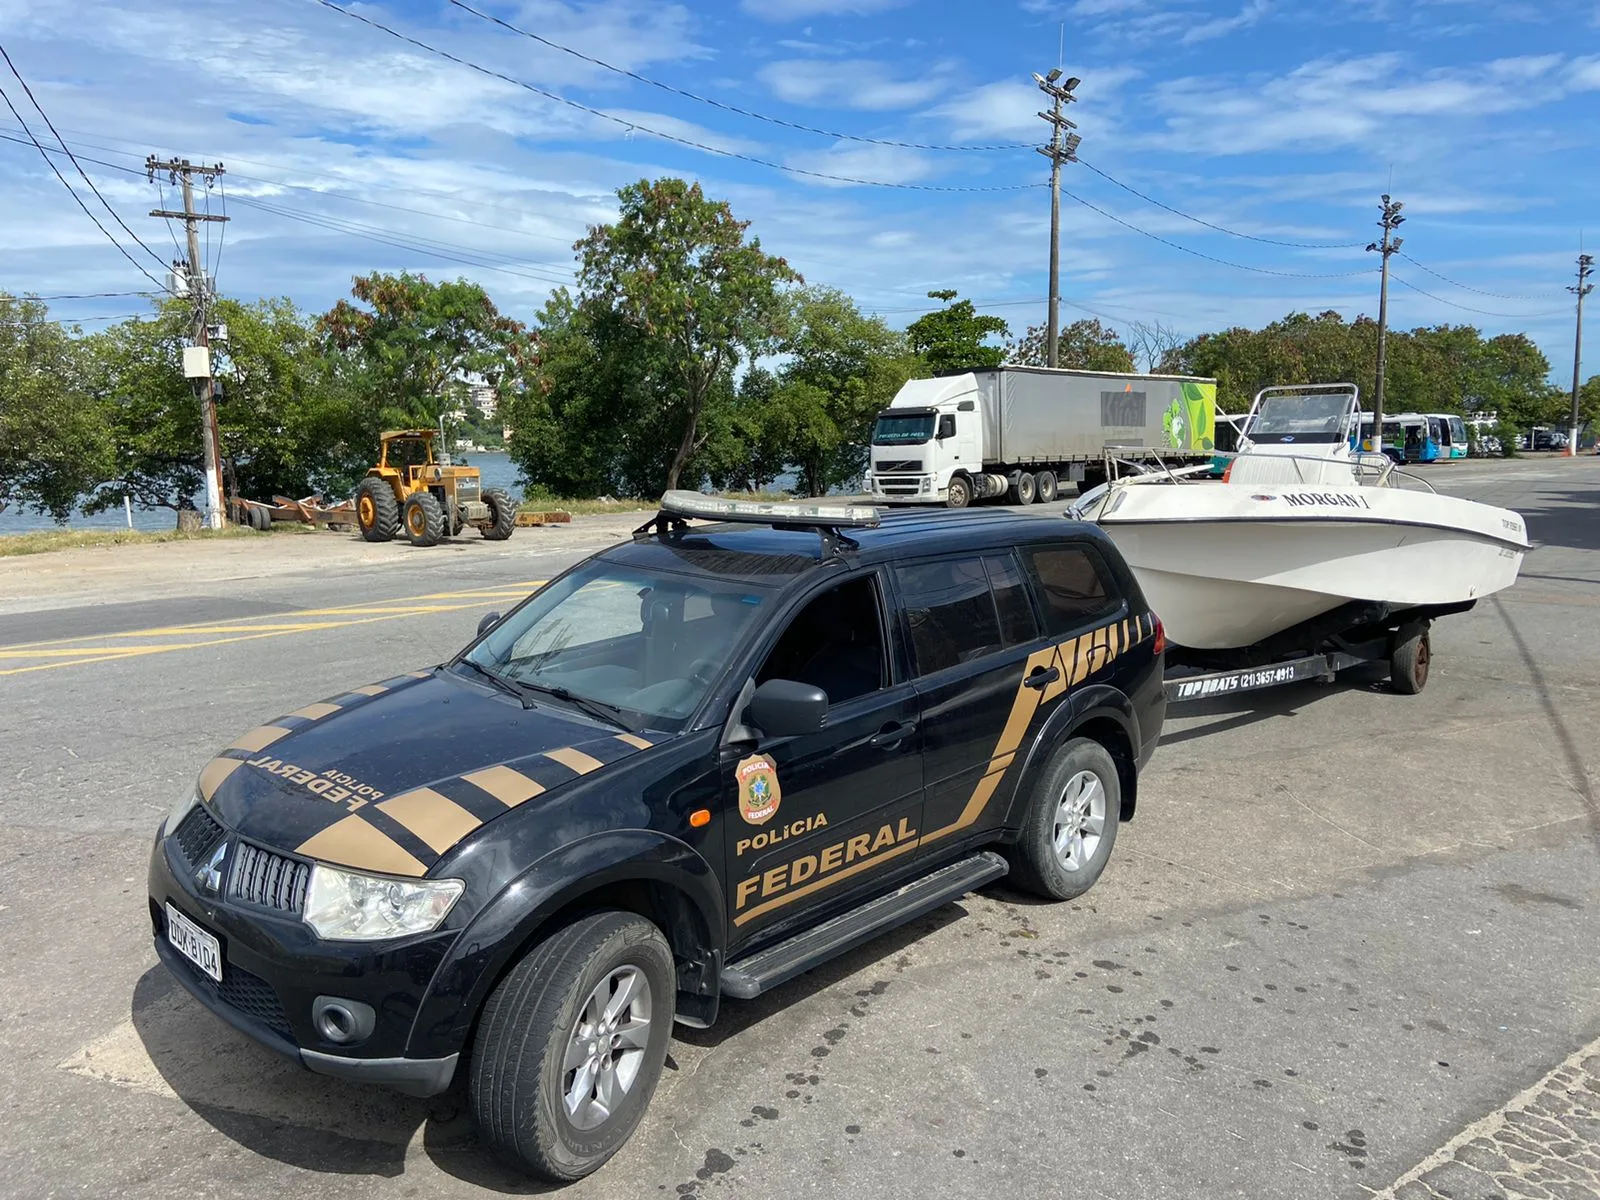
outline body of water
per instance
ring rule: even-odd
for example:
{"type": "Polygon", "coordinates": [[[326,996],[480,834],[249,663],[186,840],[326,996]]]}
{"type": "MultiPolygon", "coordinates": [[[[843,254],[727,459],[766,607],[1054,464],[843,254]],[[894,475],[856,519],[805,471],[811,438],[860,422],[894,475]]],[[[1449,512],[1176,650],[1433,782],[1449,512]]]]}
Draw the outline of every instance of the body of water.
{"type": "MultiPolygon", "coordinates": [[[[75,512],[64,526],[59,526],[49,517],[13,506],[0,513],[0,536],[4,535],[62,528],[82,530],[126,528],[128,523],[122,506],[90,517],[75,512]]],[[[518,469],[502,451],[457,457],[481,469],[484,488],[504,488],[516,501],[521,499],[521,488],[517,485],[518,469]]],[[[132,515],[133,529],[144,531],[166,531],[176,528],[176,512],[166,508],[145,509],[135,505],[132,515]]],[[[271,497],[250,497],[266,501],[271,497]]]]}

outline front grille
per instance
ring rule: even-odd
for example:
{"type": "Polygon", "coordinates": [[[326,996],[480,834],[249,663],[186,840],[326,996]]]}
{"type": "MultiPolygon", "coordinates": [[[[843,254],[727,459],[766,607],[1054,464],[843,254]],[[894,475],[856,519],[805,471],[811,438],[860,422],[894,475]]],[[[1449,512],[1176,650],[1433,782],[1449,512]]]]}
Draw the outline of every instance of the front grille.
{"type": "Polygon", "coordinates": [[[468,502],[477,501],[480,497],[480,483],[476,480],[458,479],[457,484],[457,499],[461,502],[468,502]]]}
{"type": "Polygon", "coordinates": [[[230,882],[230,897],[296,916],[303,914],[311,870],[309,864],[239,841],[235,850],[230,882]]]}
{"type": "Polygon", "coordinates": [[[875,464],[874,471],[879,472],[920,472],[923,468],[922,460],[881,460],[875,464]]]}
{"type": "Polygon", "coordinates": [[[293,1040],[293,1034],[275,989],[264,980],[231,964],[224,965],[222,983],[217,986],[217,994],[220,1000],[285,1037],[293,1040]]]}
{"type": "Polygon", "coordinates": [[[223,828],[203,805],[195,805],[179,824],[174,836],[187,863],[197,865],[205,861],[223,834],[223,828]]]}
{"type": "Polygon", "coordinates": [[[886,495],[900,495],[913,496],[918,495],[921,490],[919,484],[904,484],[880,482],[880,490],[886,495]]]}

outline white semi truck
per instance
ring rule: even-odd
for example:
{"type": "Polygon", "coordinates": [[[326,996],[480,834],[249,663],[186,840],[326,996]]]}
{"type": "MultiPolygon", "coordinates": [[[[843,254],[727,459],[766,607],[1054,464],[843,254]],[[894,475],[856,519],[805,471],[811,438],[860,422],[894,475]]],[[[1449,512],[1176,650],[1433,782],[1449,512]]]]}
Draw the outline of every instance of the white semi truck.
{"type": "Polygon", "coordinates": [[[944,504],[957,509],[979,500],[1007,497],[1013,504],[1055,500],[1059,484],[1076,483],[1081,491],[1105,480],[1104,453],[1108,446],[1161,448],[1180,459],[1207,462],[1215,445],[1216,381],[1190,377],[1102,373],[1065,369],[1006,366],[957,375],[908,381],[875,421],[865,487],[880,503],[944,504]]]}

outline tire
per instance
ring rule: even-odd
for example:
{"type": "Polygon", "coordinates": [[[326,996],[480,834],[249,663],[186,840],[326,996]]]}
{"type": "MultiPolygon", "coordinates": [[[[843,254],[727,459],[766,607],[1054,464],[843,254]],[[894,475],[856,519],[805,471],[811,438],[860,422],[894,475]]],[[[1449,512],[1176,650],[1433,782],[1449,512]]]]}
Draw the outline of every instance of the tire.
{"type": "Polygon", "coordinates": [[[956,476],[951,479],[947,489],[946,507],[954,509],[963,509],[968,507],[972,500],[971,484],[968,479],[962,476],[956,476]]]}
{"type": "Polygon", "coordinates": [[[493,524],[481,527],[482,536],[488,540],[507,540],[514,532],[516,510],[508,494],[503,489],[490,489],[483,493],[483,498],[489,507],[493,524]]]}
{"type": "Polygon", "coordinates": [[[1036,499],[1038,503],[1045,504],[1054,502],[1057,498],[1057,483],[1056,476],[1051,471],[1042,471],[1035,474],[1036,499]]]}
{"type": "Polygon", "coordinates": [[[1431,663],[1431,643],[1428,628],[1424,625],[1414,624],[1403,627],[1397,634],[1390,661],[1390,677],[1393,690],[1403,695],[1414,695],[1420,693],[1426,685],[1431,663]]]}
{"type": "Polygon", "coordinates": [[[429,547],[436,545],[445,534],[445,515],[436,498],[426,492],[418,492],[408,498],[404,510],[405,529],[412,546],[429,547]]]}
{"type": "Polygon", "coordinates": [[[259,532],[269,532],[272,525],[272,517],[265,509],[251,508],[248,513],[250,527],[259,532]]]}
{"type": "Polygon", "coordinates": [[[1056,751],[1041,774],[1024,817],[1020,838],[1008,851],[1012,866],[1012,877],[1021,888],[1050,900],[1068,900],[1083,894],[1099,879],[1114,846],[1121,812],[1120,779],[1114,759],[1102,744],[1087,738],[1073,738],[1056,751]],[[1072,822],[1078,822],[1079,836],[1071,837],[1072,822]],[[1063,850],[1058,851],[1058,840],[1062,840],[1063,850]]]}
{"type": "Polygon", "coordinates": [[[356,490],[356,508],[357,522],[364,539],[370,542],[386,542],[393,539],[400,530],[400,514],[399,505],[388,481],[377,478],[362,479],[356,490]]]}
{"type": "Polygon", "coordinates": [[[507,1164],[554,1183],[572,1182],[595,1171],[627,1141],[645,1111],[660,1076],[674,1019],[675,969],[671,951],[657,927],[635,914],[612,911],[582,917],[534,946],[490,994],[478,1022],[468,1075],[468,1100],[483,1141],[507,1164]],[[613,1065],[589,1086],[579,1086],[579,1077],[594,1066],[593,1041],[583,1030],[586,1019],[599,1012],[620,981],[634,988],[633,999],[616,1016],[624,1018],[601,1057],[613,1065]],[[602,1079],[608,1077],[615,1099],[608,1113],[596,1103],[602,1079]],[[568,1070],[569,1055],[589,1049],[590,1055],[568,1070]]]}
{"type": "Polygon", "coordinates": [[[1025,506],[1033,503],[1036,496],[1036,481],[1034,475],[1028,472],[1021,472],[1018,476],[1010,491],[1010,499],[1013,504],[1025,506]]]}

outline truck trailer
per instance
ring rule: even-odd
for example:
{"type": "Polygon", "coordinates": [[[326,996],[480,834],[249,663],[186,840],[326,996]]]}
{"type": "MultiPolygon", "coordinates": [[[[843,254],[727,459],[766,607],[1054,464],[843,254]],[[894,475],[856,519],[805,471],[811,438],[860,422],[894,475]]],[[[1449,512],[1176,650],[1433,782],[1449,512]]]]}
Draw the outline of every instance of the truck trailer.
{"type": "Polygon", "coordinates": [[[866,487],[876,502],[945,505],[956,509],[977,501],[1006,497],[1013,504],[1055,500],[1059,484],[1075,483],[1082,492],[1105,481],[1105,452],[1108,447],[1159,448],[1168,461],[1206,463],[1215,447],[1216,382],[1211,379],[1012,366],[907,382],[874,423],[866,487]]]}

